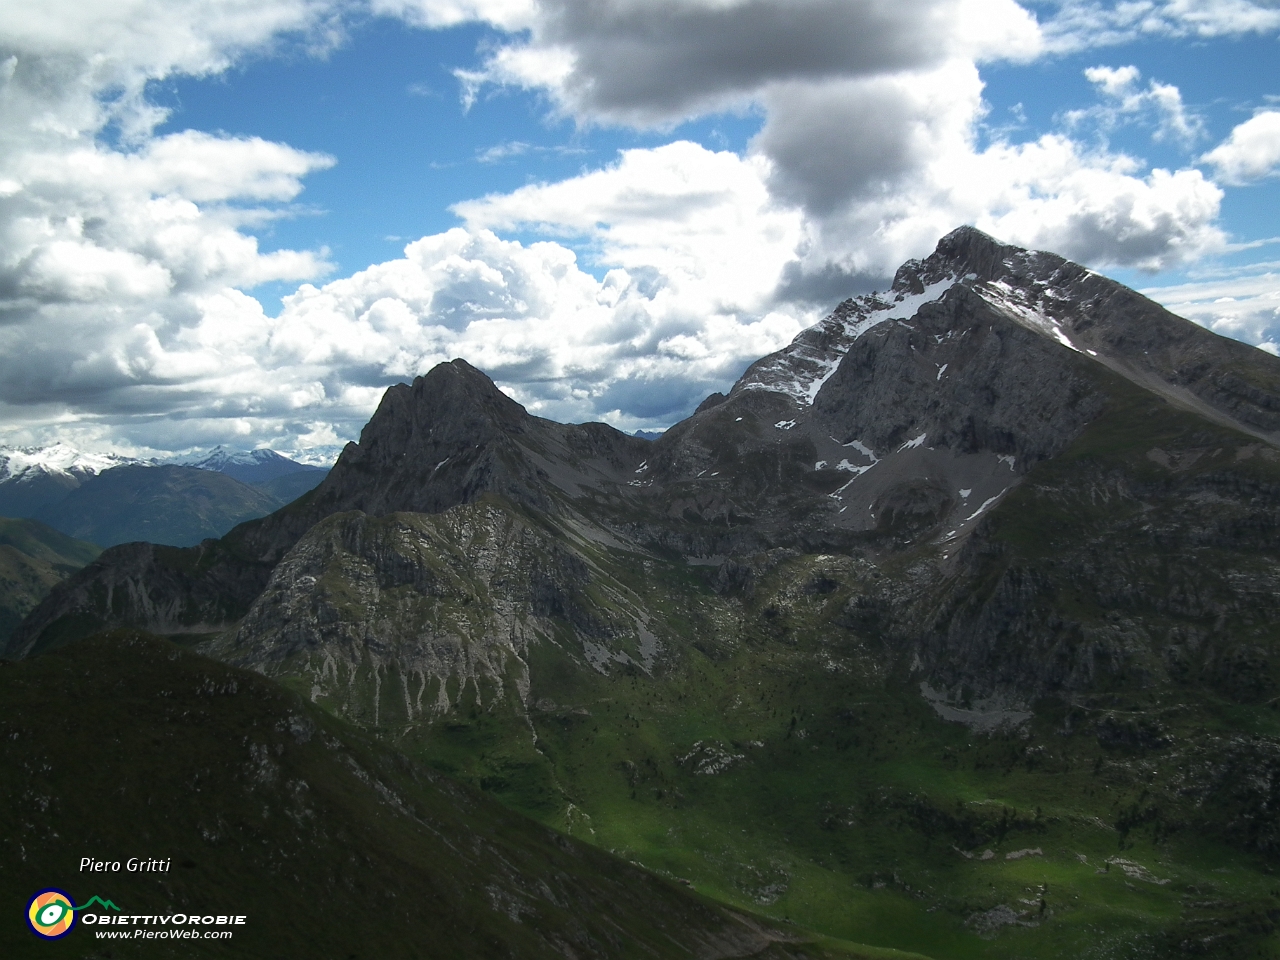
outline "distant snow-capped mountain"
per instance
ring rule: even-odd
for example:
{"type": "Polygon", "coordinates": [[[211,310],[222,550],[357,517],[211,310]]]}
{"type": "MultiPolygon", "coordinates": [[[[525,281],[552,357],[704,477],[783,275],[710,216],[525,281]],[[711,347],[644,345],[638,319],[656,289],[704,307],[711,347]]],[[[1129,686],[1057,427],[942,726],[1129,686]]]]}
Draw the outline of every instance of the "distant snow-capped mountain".
{"type": "Polygon", "coordinates": [[[77,449],[66,443],[56,443],[45,447],[0,447],[0,483],[15,481],[31,482],[38,476],[65,476],[80,479],[84,479],[116,466],[131,464],[141,464],[147,461],[113,454],[88,453],[77,449]]]}
{"type": "Polygon", "coordinates": [[[145,464],[142,460],[111,454],[86,453],[64,442],[42,447],[0,447],[0,516],[24,518],[34,517],[43,509],[58,502],[84,482],[113,467],[145,464]]]}
{"type": "Polygon", "coordinates": [[[307,451],[296,460],[268,449],[238,451],[221,445],[213,450],[168,460],[142,459],[115,454],[85,452],[64,441],[41,447],[0,447],[0,516],[20,518],[40,518],[85,483],[110,469],[125,466],[157,467],[167,465],[194,468],[221,473],[242,483],[261,488],[281,503],[287,503],[314,487],[324,478],[338,451],[325,449],[307,451]]]}
{"type": "Polygon", "coordinates": [[[301,450],[289,451],[286,455],[297,462],[306,466],[319,467],[328,471],[335,463],[345,447],[345,443],[311,447],[301,450]]]}
{"type": "Polygon", "coordinates": [[[280,477],[302,472],[313,473],[322,472],[328,469],[298,462],[269,449],[257,449],[249,451],[237,451],[219,444],[211,453],[191,456],[180,460],[179,464],[222,473],[247,484],[260,485],[280,477]]]}

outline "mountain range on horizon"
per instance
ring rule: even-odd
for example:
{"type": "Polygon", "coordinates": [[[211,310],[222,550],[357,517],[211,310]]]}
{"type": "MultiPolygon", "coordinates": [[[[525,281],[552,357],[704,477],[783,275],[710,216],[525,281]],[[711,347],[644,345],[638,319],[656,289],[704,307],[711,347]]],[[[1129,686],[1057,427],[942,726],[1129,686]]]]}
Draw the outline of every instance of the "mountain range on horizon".
{"type": "Polygon", "coordinates": [[[313,488],[327,472],[327,468],[299,462],[270,450],[234,451],[224,446],[171,461],[143,460],[112,454],[85,453],[62,441],[51,446],[23,448],[0,447],[0,516],[40,520],[65,533],[106,547],[136,539],[185,546],[226,533],[236,523],[265,515],[313,488]]]}
{"type": "Polygon", "coordinates": [[[270,450],[235,451],[223,446],[171,463],[80,451],[66,442],[39,448],[0,447],[0,522],[5,525],[0,591],[0,643],[54,584],[95,557],[102,547],[138,540],[186,547],[222,535],[241,522],[265,516],[316,486],[328,469],[295,461],[270,450]]]}
{"type": "Polygon", "coordinates": [[[293,459],[270,449],[236,450],[223,445],[219,445],[210,452],[191,455],[172,461],[176,464],[224,473],[244,483],[260,484],[299,472],[313,471],[325,471],[329,467],[293,459]]]}
{"type": "MultiPolygon", "coordinates": [[[[1270,956],[1280,945],[1280,824],[1280,566],[1280,358],[1202,329],[1117,283],[1051,253],[1021,250],[965,226],[945,236],[930,257],[902,264],[889,291],[850,299],[654,440],[598,424],[561,424],[533,416],[461,358],[387,390],[374,416],[313,490],[198,547],[114,545],[52,589],[0,649],[20,669],[142,631],[285,688],[342,726],[557,830],[773,925],[790,921],[855,957],[899,950],[930,957],[1270,956]]],[[[230,482],[291,476],[273,455],[218,452],[206,460],[230,482]]],[[[162,468],[120,465],[94,478],[160,476],[162,468]]],[[[519,924],[526,913],[497,896],[491,911],[519,924]]],[[[537,889],[540,868],[527,861],[523,890],[537,889]]],[[[232,857],[211,840],[194,859],[232,857]]]]}
{"type": "Polygon", "coordinates": [[[0,446],[0,489],[6,489],[3,485],[35,484],[43,478],[54,478],[69,489],[76,483],[118,466],[152,466],[169,465],[186,466],[226,473],[243,482],[258,483],[299,471],[328,469],[321,464],[293,459],[270,449],[238,450],[220,444],[211,450],[169,458],[139,458],[113,453],[86,452],[65,441],[60,441],[44,446],[0,446]]]}

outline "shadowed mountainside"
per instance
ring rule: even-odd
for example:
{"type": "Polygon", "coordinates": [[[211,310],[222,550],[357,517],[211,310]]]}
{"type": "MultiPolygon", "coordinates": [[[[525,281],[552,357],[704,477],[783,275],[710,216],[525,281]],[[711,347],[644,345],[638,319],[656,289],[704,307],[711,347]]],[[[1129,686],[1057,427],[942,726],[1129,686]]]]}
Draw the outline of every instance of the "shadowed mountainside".
{"type": "MultiPolygon", "coordinates": [[[[255,957],[350,956],[467,958],[486,957],[856,958],[882,955],[817,942],[725,909],[575,840],[566,838],[370,741],[266,680],[204,659],[155,638],[120,631],[0,671],[0,700],[10,707],[0,719],[0,762],[8,773],[0,787],[5,868],[0,873],[0,895],[19,904],[41,887],[60,886],[82,903],[94,895],[110,900],[128,915],[193,911],[248,915],[230,942],[147,942],[146,956],[255,957]],[[83,855],[108,862],[151,857],[172,861],[168,872],[84,874],[77,868],[83,855]]],[[[131,943],[100,945],[83,922],[63,940],[38,945],[44,957],[134,956],[131,943]]],[[[0,926],[0,949],[8,956],[27,956],[34,942],[18,910],[0,926]]]]}
{"type": "Polygon", "coordinates": [[[261,517],[279,508],[280,501],[268,494],[224,474],[188,467],[168,465],[126,465],[107,470],[86,480],[57,503],[43,509],[38,518],[69,535],[107,546],[139,541],[178,546],[192,546],[205,539],[217,537],[242,521],[261,517]]]}
{"type": "Polygon", "coordinates": [[[94,560],[102,552],[98,546],[71,538],[36,521],[27,519],[0,518],[0,597],[4,598],[0,610],[0,645],[4,644],[11,632],[49,591],[56,584],[94,560]]]}

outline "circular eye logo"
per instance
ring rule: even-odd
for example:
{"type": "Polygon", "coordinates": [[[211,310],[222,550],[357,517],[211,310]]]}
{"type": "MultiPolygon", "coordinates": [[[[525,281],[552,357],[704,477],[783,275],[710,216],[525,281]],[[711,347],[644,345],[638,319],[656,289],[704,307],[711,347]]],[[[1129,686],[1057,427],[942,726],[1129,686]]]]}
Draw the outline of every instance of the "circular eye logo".
{"type": "Polygon", "coordinates": [[[47,939],[57,939],[66,935],[74,926],[76,918],[71,897],[64,892],[56,889],[46,889],[36,894],[31,900],[28,907],[27,916],[30,927],[38,935],[47,939]]]}

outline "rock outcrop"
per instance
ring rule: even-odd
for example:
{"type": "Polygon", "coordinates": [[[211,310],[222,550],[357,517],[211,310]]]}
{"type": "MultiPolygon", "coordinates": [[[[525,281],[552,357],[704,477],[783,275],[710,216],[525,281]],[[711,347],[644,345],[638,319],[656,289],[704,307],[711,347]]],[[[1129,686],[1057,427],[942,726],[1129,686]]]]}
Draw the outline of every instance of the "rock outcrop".
{"type": "Polygon", "coordinates": [[[1005,246],[969,227],[945,236],[931,256],[902,265],[889,291],[847,301],[784,349],[751,365],[727,396],[714,396],[652,444],[599,424],[561,425],[534,417],[461,359],[387,391],[377,412],[320,486],[287,508],[190,552],[118,547],[53,592],[16,633],[8,652],[17,656],[106,625],[219,633],[211,648],[239,663],[310,677],[320,696],[340,698],[339,679],[380,712],[384,680],[403,687],[404,718],[451,700],[458,684],[519,685],[531,639],[564,633],[572,657],[588,668],[644,661],[650,629],[626,586],[645,562],[710,572],[708,587],[725,597],[750,597],[769,566],[804,555],[841,554],[909,572],[859,587],[860,604],[835,619],[834,626],[876,639],[885,663],[912,663],[940,693],[966,688],[1004,699],[1198,676],[1244,699],[1272,689],[1269,633],[1255,622],[1280,584],[1258,556],[1279,526],[1280,360],[1181,320],[1134,292],[1054,255],[1005,246]]]}

